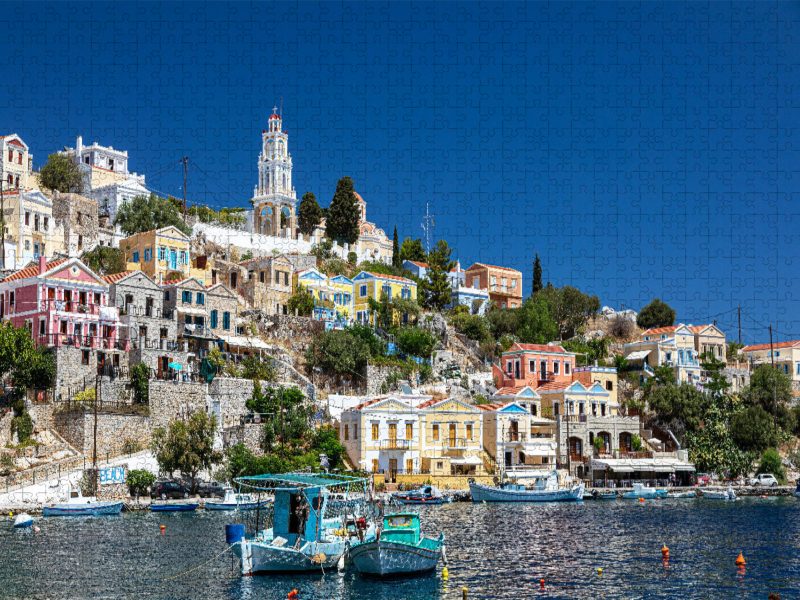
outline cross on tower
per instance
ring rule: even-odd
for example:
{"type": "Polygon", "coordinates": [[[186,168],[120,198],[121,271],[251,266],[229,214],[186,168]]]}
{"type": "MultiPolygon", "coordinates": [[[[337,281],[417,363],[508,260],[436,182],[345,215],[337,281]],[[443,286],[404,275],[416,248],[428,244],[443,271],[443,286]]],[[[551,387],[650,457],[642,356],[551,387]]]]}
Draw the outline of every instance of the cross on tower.
{"type": "Polygon", "coordinates": [[[273,109],[273,114],[277,114],[277,110],[278,110],[277,106],[274,106],[273,109]]]}

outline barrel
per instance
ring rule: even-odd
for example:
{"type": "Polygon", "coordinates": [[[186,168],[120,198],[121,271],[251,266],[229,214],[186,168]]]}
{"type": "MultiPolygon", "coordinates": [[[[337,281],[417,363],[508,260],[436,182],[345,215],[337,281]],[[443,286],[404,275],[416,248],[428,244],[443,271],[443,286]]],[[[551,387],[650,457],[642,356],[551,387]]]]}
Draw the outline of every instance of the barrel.
{"type": "Polygon", "coordinates": [[[241,541],[245,534],[245,526],[242,524],[226,524],[226,543],[231,544],[236,543],[241,541]]]}

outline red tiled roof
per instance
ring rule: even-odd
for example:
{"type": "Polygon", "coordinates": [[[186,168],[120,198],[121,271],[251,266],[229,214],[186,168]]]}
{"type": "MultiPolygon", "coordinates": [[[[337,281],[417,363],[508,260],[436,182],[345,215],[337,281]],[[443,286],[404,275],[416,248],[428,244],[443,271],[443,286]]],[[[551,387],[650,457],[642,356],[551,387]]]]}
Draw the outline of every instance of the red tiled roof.
{"type": "Polygon", "coordinates": [[[417,406],[418,409],[423,409],[433,405],[446,399],[438,398],[439,399],[434,398],[426,401],[422,403],[417,406]]]}
{"type": "Polygon", "coordinates": [[[488,404],[482,405],[475,405],[479,409],[488,412],[496,410],[506,405],[508,403],[500,402],[488,404]]]}
{"type": "Polygon", "coordinates": [[[122,279],[141,271],[139,269],[134,271],[125,271],[109,275],[101,276],[104,281],[109,284],[114,283],[122,279]]]}
{"type": "Polygon", "coordinates": [[[424,262],[410,261],[409,262],[423,268],[430,268],[428,264],[424,262]]]}
{"type": "Polygon", "coordinates": [[[550,382],[540,386],[535,391],[543,391],[562,390],[567,388],[573,384],[573,381],[561,381],[557,382],[550,382]]]}
{"type": "Polygon", "coordinates": [[[699,333],[703,330],[714,325],[710,324],[707,324],[705,325],[692,326],[688,328],[694,333],[699,333]]]}
{"type": "Polygon", "coordinates": [[[375,277],[383,278],[411,283],[415,283],[414,282],[406,278],[392,275],[388,275],[377,273],[365,271],[367,273],[375,277]]]}
{"type": "Polygon", "coordinates": [[[652,328],[647,330],[642,333],[642,335],[653,334],[671,333],[676,331],[681,325],[673,325],[675,326],[666,327],[652,328]]]}
{"type": "MultiPolygon", "coordinates": [[[[25,279],[39,275],[39,268],[38,264],[23,269],[12,274],[1,281],[6,282],[25,279]]],[[[62,259],[46,263],[45,271],[49,271],[51,269],[56,267],[61,264],[65,263],[69,259],[62,259]]]]}
{"type": "Polygon", "coordinates": [[[11,145],[15,145],[24,148],[24,145],[19,142],[18,140],[12,140],[9,142],[7,142],[11,145]]]}
{"type": "Polygon", "coordinates": [[[518,386],[509,386],[503,387],[497,390],[493,396],[511,395],[515,395],[523,389],[529,386],[525,385],[518,386]]]}
{"type": "Polygon", "coordinates": [[[171,286],[176,284],[187,280],[193,278],[191,277],[185,277],[178,279],[174,279],[166,281],[163,281],[161,285],[164,286],[171,286]]]}
{"type": "MultiPolygon", "coordinates": [[[[745,353],[745,352],[764,350],[769,350],[771,346],[768,342],[767,344],[759,344],[746,346],[739,351],[745,353]]],[[[800,340],[795,341],[791,341],[779,342],[772,344],[772,347],[776,349],[787,348],[800,344],[800,340]]]]}
{"type": "Polygon", "coordinates": [[[280,117],[276,114],[272,114],[269,118],[269,120],[276,119],[280,119],[280,117]]]}
{"type": "Polygon", "coordinates": [[[467,269],[467,272],[475,267],[482,267],[501,270],[510,271],[521,275],[521,272],[511,268],[481,263],[476,263],[467,269]]]}
{"type": "Polygon", "coordinates": [[[349,410],[359,410],[383,400],[383,398],[377,398],[379,399],[375,399],[369,400],[365,402],[355,406],[351,409],[349,410]]]}
{"type": "Polygon", "coordinates": [[[548,352],[570,354],[574,354],[567,351],[563,347],[559,346],[553,346],[537,344],[520,343],[518,342],[513,345],[511,349],[517,347],[521,350],[535,352],[548,352]]]}

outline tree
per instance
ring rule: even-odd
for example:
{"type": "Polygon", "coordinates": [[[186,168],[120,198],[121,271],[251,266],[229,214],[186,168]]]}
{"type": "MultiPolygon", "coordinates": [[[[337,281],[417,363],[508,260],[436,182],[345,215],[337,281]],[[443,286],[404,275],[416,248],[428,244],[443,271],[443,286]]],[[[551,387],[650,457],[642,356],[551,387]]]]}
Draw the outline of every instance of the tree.
{"type": "Polygon", "coordinates": [[[358,256],[356,252],[352,251],[349,251],[347,257],[347,263],[354,266],[357,264],[358,260],[358,256]]]}
{"type": "Polygon", "coordinates": [[[395,225],[393,236],[393,244],[392,265],[396,268],[402,268],[402,264],[400,247],[398,235],[397,231],[397,227],[395,225]]]}
{"type": "Polygon", "coordinates": [[[434,348],[438,340],[424,329],[416,327],[403,329],[396,334],[395,339],[399,350],[405,354],[425,359],[430,359],[434,348]]]}
{"type": "Polygon", "coordinates": [[[768,413],[760,406],[751,406],[733,416],[730,429],[734,441],[738,447],[745,451],[760,452],[777,444],[772,414],[768,413]]]}
{"type": "Polygon", "coordinates": [[[134,396],[134,402],[140,404],[147,404],[149,400],[149,386],[150,370],[146,363],[141,362],[138,364],[130,367],[130,383],[134,396]]]}
{"type": "Polygon", "coordinates": [[[434,248],[428,255],[428,263],[427,278],[422,286],[423,298],[423,303],[426,307],[440,312],[450,302],[451,286],[448,274],[455,264],[450,258],[452,250],[445,240],[439,240],[434,248]]]}
{"type": "Polygon", "coordinates": [[[192,484],[192,492],[196,493],[196,479],[199,472],[210,468],[222,460],[222,454],[213,450],[214,433],[217,425],[215,416],[210,416],[204,411],[199,411],[192,414],[188,421],[176,420],[171,423],[168,430],[162,427],[154,429],[152,436],[151,447],[161,470],[171,473],[178,469],[184,476],[190,477],[192,484]]]}
{"type": "Polygon", "coordinates": [[[407,314],[415,320],[419,319],[421,313],[421,309],[418,303],[414,300],[410,298],[394,298],[392,301],[392,310],[401,315],[407,314]]]}
{"type": "Polygon", "coordinates": [[[355,243],[359,237],[359,224],[361,214],[354,191],[354,183],[350,177],[343,177],[338,181],[335,193],[329,208],[329,213],[326,223],[326,234],[328,238],[344,243],[351,244],[355,243]]]}
{"type": "Polygon", "coordinates": [[[311,235],[319,225],[323,215],[322,210],[318,203],[314,194],[309,191],[304,194],[298,206],[298,230],[305,235],[311,235]]]}
{"type": "Polygon", "coordinates": [[[306,354],[306,361],[309,366],[318,366],[339,377],[344,376],[351,378],[362,377],[368,361],[371,357],[370,345],[366,341],[347,330],[335,330],[325,332],[309,349],[306,354]]]}
{"type": "Polygon", "coordinates": [[[742,391],[742,396],[747,406],[760,406],[769,414],[774,416],[777,411],[777,425],[785,431],[791,431],[795,428],[794,416],[789,407],[792,403],[792,391],[790,378],[768,364],[762,364],[752,373],[749,386],[742,391]]]}
{"type": "Polygon", "coordinates": [[[782,464],[782,460],[780,454],[773,448],[769,448],[763,452],[760,459],[757,474],[766,473],[774,475],[775,477],[781,484],[785,484],[786,472],[782,464]]]}
{"type": "Polygon", "coordinates": [[[708,403],[708,398],[693,386],[686,384],[679,385],[662,385],[650,392],[647,399],[651,411],[655,413],[656,419],[659,426],[670,429],[681,440],[687,432],[695,432],[700,429],[708,403]]]}
{"type": "Polygon", "coordinates": [[[312,293],[305,288],[302,284],[298,284],[295,293],[287,302],[287,308],[292,315],[296,309],[299,316],[308,316],[312,314],[314,309],[314,299],[312,293]]]}
{"type": "Polygon", "coordinates": [[[119,226],[124,233],[129,236],[139,233],[165,227],[174,226],[187,236],[191,235],[191,229],[183,222],[178,208],[170,201],[151,193],[149,197],[139,195],[129,202],[125,203],[119,208],[114,224],[119,226]]]}
{"type": "Polygon", "coordinates": [[[470,339],[481,342],[489,338],[490,336],[488,324],[486,318],[478,315],[460,314],[453,317],[453,322],[456,332],[464,335],[470,339]]]}
{"type": "Polygon", "coordinates": [[[493,309],[486,313],[485,317],[488,321],[491,334],[497,339],[506,334],[516,334],[520,327],[521,309],[493,309]]]}
{"type": "Polygon", "coordinates": [[[539,294],[544,294],[549,300],[553,319],[559,326],[560,339],[567,339],[573,337],[583,329],[589,318],[600,310],[600,302],[598,297],[587,294],[571,286],[566,285],[560,289],[549,286],[539,294]]]}
{"type": "Polygon", "coordinates": [[[676,311],[658,298],[654,298],[649,304],[642,308],[637,317],[637,325],[643,329],[648,329],[656,327],[668,327],[674,324],[676,316],[676,311]]]}
{"type": "Polygon", "coordinates": [[[711,472],[722,475],[726,470],[733,477],[749,472],[753,461],[752,455],[741,451],[734,442],[730,430],[720,408],[712,405],[703,416],[703,427],[699,431],[687,433],[686,438],[690,461],[696,464],[698,471],[711,472]]]}
{"type": "Polygon", "coordinates": [[[410,237],[406,237],[403,241],[400,250],[401,265],[406,260],[417,262],[426,262],[427,258],[421,239],[412,240],[410,237]]]}
{"type": "Polygon", "coordinates": [[[384,342],[376,336],[371,327],[357,323],[350,326],[346,331],[352,336],[361,340],[366,343],[369,349],[370,356],[374,358],[380,356],[384,356],[386,353],[386,348],[384,342]]]}
{"type": "Polygon", "coordinates": [[[130,495],[146,495],[150,487],[155,483],[156,479],[155,475],[146,470],[140,469],[133,469],[128,472],[127,479],[130,495]]]}
{"type": "Polygon", "coordinates": [[[55,153],[49,155],[47,163],[42,167],[39,173],[39,181],[42,187],[63,193],[82,193],[84,185],[83,177],[79,167],[72,158],[63,154],[55,153]]]}
{"type": "Polygon", "coordinates": [[[620,314],[616,314],[610,319],[609,332],[616,339],[624,342],[632,338],[635,332],[635,326],[633,322],[624,315],[620,314]]]}
{"type": "Polygon", "coordinates": [[[98,246],[91,251],[83,254],[81,260],[95,272],[102,275],[109,275],[126,271],[125,251],[123,249],[113,248],[106,246],[98,246]]]}
{"type": "MultiPolygon", "coordinates": [[[[546,344],[559,338],[559,326],[552,316],[553,312],[550,300],[544,294],[540,293],[534,297],[530,297],[525,300],[517,315],[518,323],[517,335],[522,343],[546,344]]],[[[498,313],[504,313],[504,310],[495,310],[490,313],[490,321],[498,313]]],[[[495,327],[495,336],[500,328],[495,327]]]]}
{"type": "Polygon", "coordinates": [[[532,296],[543,289],[542,278],[542,270],[541,263],[539,258],[538,253],[536,253],[533,266],[532,292],[532,296]]]}

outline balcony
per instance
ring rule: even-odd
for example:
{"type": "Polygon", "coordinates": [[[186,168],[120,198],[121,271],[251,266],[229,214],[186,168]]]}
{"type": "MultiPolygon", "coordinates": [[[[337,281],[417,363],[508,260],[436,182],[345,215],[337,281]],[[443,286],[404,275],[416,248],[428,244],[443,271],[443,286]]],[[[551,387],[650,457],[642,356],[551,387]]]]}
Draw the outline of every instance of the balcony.
{"type": "Polygon", "coordinates": [[[587,414],[573,414],[565,415],[561,414],[557,416],[557,420],[561,422],[587,423],[587,414]]]}
{"type": "Polygon", "coordinates": [[[527,433],[523,432],[515,431],[509,431],[504,434],[503,438],[505,442],[514,443],[521,442],[523,443],[527,441],[528,437],[527,433]]]}
{"type": "Polygon", "coordinates": [[[152,306],[146,306],[144,307],[132,304],[125,305],[120,305],[118,308],[121,316],[129,315],[130,316],[170,320],[173,318],[173,312],[170,310],[164,311],[160,308],[152,306]]]}
{"type": "Polygon", "coordinates": [[[387,440],[380,440],[380,448],[383,450],[409,450],[413,448],[413,440],[399,439],[391,439],[387,440]]]}
{"type": "Polygon", "coordinates": [[[334,301],[329,300],[314,299],[314,306],[317,308],[323,308],[332,310],[336,308],[334,301]]]}
{"type": "MultiPolygon", "coordinates": [[[[99,315],[100,311],[101,305],[90,303],[87,304],[69,300],[46,299],[41,301],[40,311],[52,311],[78,314],[93,315],[99,315]]],[[[102,307],[112,309],[115,307],[102,307]]]]}
{"type": "Polygon", "coordinates": [[[71,346],[76,348],[87,349],[130,351],[130,340],[116,340],[112,338],[103,338],[98,336],[86,335],[48,334],[35,336],[35,341],[38,346],[55,347],[71,346]]]}
{"type": "Polygon", "coordinates": [[[445,449],[455,450],[462,449],[466,449],[468,442],[472,441],[465,438],[454,437],[452,438],[447,438],[442,441],[442,447],[445,449]]]}

